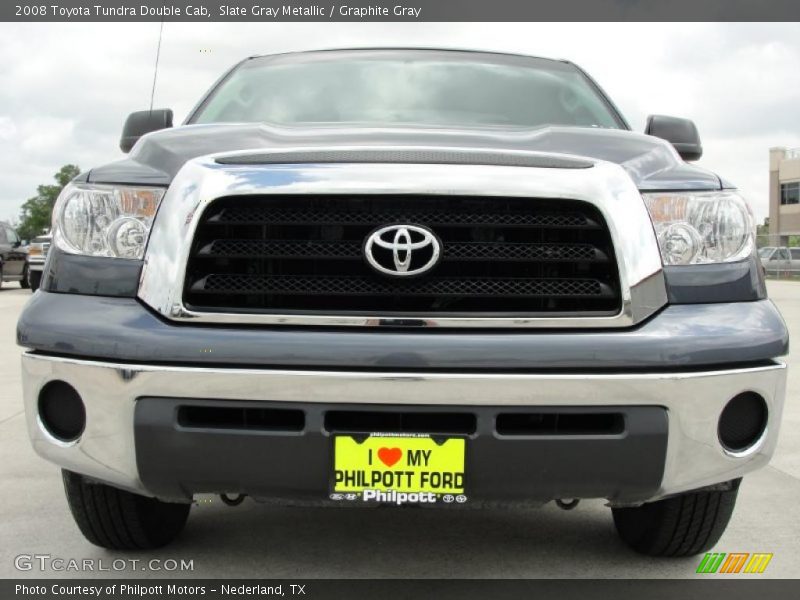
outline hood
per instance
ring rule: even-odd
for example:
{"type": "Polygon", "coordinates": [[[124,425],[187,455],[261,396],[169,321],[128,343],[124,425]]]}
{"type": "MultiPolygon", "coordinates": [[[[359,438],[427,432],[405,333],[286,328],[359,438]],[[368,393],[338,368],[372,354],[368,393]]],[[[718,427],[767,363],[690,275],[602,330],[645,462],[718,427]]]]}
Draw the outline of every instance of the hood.
{"type": "Polygon", "coordinates": [[[140,139],[126,159],[92,170],[87,180],[98,183],[115,183],[167,185],[187,161],[200,156],[225,152],[301,148],[322,150],[334,146],[377,148],[414,147],[475,149],[485,151],[528,151],[608,161],[621,165],[641,190],[698,190],[721,189],[720,179],[711,172],[683,161],[669,143],[658,138],[629,131],[572,127],[549,127],[531,130],[497,128],[477,129],[428,129],[420,127],[384,128],[350,126],[276,127],[257,124],[215,124],[211,125],[190,125],[151,133],[140,139]]]}

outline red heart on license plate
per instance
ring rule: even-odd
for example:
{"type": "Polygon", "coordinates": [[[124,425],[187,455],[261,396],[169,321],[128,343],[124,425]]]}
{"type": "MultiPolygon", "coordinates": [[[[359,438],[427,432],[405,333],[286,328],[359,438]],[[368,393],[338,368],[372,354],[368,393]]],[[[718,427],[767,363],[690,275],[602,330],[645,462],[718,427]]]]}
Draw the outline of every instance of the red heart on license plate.
{"type": "Polygon", "coordinates": [[[377,453],[379,458],[387,467],[391,467],[397,463],[402,457],[402,452],[400,448],[388,448],[384,447],[379,449],[377,453]]]}

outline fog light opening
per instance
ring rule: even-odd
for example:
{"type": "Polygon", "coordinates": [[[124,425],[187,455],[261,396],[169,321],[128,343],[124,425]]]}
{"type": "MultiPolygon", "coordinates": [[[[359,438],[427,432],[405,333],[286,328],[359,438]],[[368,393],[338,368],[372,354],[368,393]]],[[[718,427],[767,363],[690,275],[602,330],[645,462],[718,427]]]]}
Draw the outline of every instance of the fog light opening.
{"type": "Polygon", "coordinates": [[[762,396],[754,392],[744,392],[731,399],[723,409],[719,419],[718,430],[719,440],[724,449],[732,453],[741,453],[753,447],[762,437],[766,429],[768,417],[768,408],[766,402],[762,396]]]}
{"type": "Polygon", "coordinates": [[[38,410],[41,423],[50,435],[61,441],[70,442],[77,440],[83,433],[86,422],[85,406],[78,392],[70,385],[62,381],[51,381],[43,387],[39,395],[38,404],[38,410]]]}

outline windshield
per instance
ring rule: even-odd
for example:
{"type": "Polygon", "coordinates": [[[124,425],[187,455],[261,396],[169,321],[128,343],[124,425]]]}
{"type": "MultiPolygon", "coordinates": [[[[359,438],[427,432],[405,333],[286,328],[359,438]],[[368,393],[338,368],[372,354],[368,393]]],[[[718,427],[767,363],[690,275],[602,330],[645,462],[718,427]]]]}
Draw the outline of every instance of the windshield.
{"type": "Polygon", "coordinates": [[[596,87],[573,65],[549,60],[456,52],[386,51],[373,54],[368,52],[316,53],[257,59],[245,62],[219,85],[191,119],[192,123],[259,122],[280,125],[351,123],[374,125],[416,125],[442,127],[506,126],[527,128],[548,125],[561,125],[620,129],[623,125],[596,87]]]}
{"type": "Polygon", "coordinates": [[[758,254],[760,258],[767,258],[772,253],[775,248],[773,247],[764,247],[760,249],[759,248],[758,254]]]}

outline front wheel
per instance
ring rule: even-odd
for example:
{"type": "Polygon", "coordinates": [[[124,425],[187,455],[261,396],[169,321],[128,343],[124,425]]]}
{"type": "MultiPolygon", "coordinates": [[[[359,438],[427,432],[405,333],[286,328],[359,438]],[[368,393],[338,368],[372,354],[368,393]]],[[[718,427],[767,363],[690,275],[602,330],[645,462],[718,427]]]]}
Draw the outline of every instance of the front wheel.
{"type": "Polygon", "coordinates": [[[22,277],[20,280],[20,286],[22,289],[26,289],[30,287],[29,280],[29,269],[27,265],[23,269],[22,277]]]}
{"type": "Polygon", "coordinates": [[[41,271],[29,271],[27,280],[32,293],[39,289],[41,283],[42,273],[41,271]]]}
{"type": "Polygon", "coordinates": [[[741,478],[727,483],[728,489],[690,492],[636,507],[612,509],[614,522],[619,536],[636,551],[647,555],[677,557],[694,555],[708,550],[716,544],[725,530],[733,512],[741,478]]]}
{"type": "Polygon", "coordinates": [[[169,503],[124,491],[104,484],[90,482],[81,475],[64,470],[62,474],[69,507],[73,517],[81,532],[88,541],[100,547],[117,550],[155,549],[171,542],[183,531],[190,509],[190,504],[169,503]]]}

